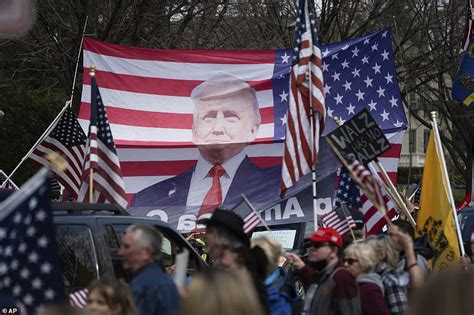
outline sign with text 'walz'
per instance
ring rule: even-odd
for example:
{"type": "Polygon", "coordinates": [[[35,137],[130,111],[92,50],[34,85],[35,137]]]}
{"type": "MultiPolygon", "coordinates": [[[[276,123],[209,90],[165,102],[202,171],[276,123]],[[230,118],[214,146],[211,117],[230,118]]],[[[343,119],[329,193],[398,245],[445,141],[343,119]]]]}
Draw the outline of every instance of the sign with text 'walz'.
{"type": "Polygon", "coordinates": [[[386,137],[369,112],[368,109],[364,109],[341,126],[329,134],[327,136],[340,152],[344,156],[350,159],[355,159],[365,165],[374,160],[380,155],[385,152],[390,148],[390,144],[386,137]]]}

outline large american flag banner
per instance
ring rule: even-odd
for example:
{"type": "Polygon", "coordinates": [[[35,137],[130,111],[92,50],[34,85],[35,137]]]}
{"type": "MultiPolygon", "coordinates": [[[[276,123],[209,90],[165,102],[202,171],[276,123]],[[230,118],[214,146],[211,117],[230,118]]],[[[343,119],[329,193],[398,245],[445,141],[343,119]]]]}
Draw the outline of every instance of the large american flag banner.
{"type": "Polygon", "coordinates": [[[324,122],[326,118],[323,85],[322,60],[316,29],[316,18],[311,2],[304,0],[299,0],[298,15],[295,26],[295,43],[290,76],[289,101],[287,120],[285,144],[282,165],[282,178],[280,186],[281,194],[284,194],[287,189],[292,186],[303,176],[311,172],[316,161],[319,147],[320,134],[324,127],[324,122]]]}
{"type": "Polygon", "coordinates": [[[85,150],[86,136],[71,108],[67,106],[62,115],[52,130],[37,146],[28,159],[30,163],[39,168],[44,167],[49,165],[49,161],[44,157],[51,152],[56,152],[62,155],[69,164],[64,172],[54,171],[56,177],[65,188],[70,192],[73,197],[77,197],[81,184],[82,172],[85,150]]]}
{"type": "MultiPolygon", "coordinates": [[[[49,178],[47,169],[43,168],[33,177],[0,205],[0,295],[11,297],[26,307],[27,314],[33,314],[35,309],[43,304],[57,302],[65,300],[64,289],[60,272],[52,218],[50,210],[49,189],[49,178]]],[[[2,305],[2,308],[13,305],[2,305]]]]}
{"type": "MultiPolygon", "coordinates": [[[[137,192],[153,184],[182,173],[196,163],[198,152],[192,145],[192,117],[194,106],[189,96],[193,88],[214,75],[225,72],[243,79],[256,90],[262,121],[255,141],[247,147],[246,151],[252,161],[262,167],[280,165],[283,153],[283,143],[287,120],[286,116],[289,98],[289,78],[292,50],[235,51],[163,50],[143,49],[105,43],[86,38],[84,42],[84,70],[86,74],[90,65],[96,65],[96,76],[101,85],[102,98],[107,111],[122,170],[128,201],[137,192]]],[[[335,44],[321,46],[327,116],[324,135],[337,127],[331,120],[335,115],[346,121],[363,108],[367,107],[393,146],[379,158],[390,176],[395,182],[403,135],[407,122],[398,86],[392,52],[390,30],[386,30],[366,36],[335,44]]],[[[85,130],[89,125],[91,81],[88,74],[84,77],[79,121],[85,130]]]]}
{"type": "Polygon", "coordinates": [[[109,125],[108,117],[96,82],[95,76],[91,74],[92,78],[91,99],[91,116],[89,132],[86,148],[86,154],[82,176],[82,182],[78,197],[78,201],[90,202],[89,192],[90,188],[90,176],[93,176],[93,202],[117,204],[125,208],[128,204],[126,197],[119,159],[116,151],[111,129],[109,125]],[[92,168],[93,174],[90,173],[92,168]]]}

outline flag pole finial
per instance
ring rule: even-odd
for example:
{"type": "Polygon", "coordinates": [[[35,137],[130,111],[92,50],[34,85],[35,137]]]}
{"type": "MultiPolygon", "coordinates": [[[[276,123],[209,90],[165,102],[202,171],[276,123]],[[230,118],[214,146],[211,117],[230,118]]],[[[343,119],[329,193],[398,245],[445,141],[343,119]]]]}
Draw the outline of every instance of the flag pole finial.
{"type": "Polygon", "coordinates": [[[336,116],[333,118],[333,119],[337,126],[341,126],[342,124],[340,117],[336,116]]]}
{"type": "Polygon", "coordinates": [[[432,118],[435,119],[439,118],[438,117],[438,112],[436,111],[431,111],[431,113],[430,113],[432,118]]]}
{"type": "Polygon", "coordinates": [[[96,67],[95,65],[91,65],[90,67],[89,74],[92,78],[93,77],[95,76],[96,67]]]}

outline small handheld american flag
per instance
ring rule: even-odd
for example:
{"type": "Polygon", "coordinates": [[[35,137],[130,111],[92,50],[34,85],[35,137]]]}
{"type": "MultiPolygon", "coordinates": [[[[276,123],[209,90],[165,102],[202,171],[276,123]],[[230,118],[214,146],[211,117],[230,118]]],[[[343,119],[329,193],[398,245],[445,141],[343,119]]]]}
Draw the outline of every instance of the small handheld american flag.
{"type": "Polygon", "coordinates": [[[356,226],[349,209],[358,208],[362,206],[359,189],[354,181],[350,176],[345,168],[341,168],[338,173],[339,183],[335,199],[337,208],[333,210],[322,219],[323,224],[327,227],[330,227],[335,229],[342,235],[346,234],[351,229],[356,226]]]}
{"type": "Polygon", "coordinates": [[[263,224],[269,231],[270,229],[261,216],[261,215],[252,205],[246,197],[242,193],[242,200],[233,208],[230,210],[241,216],[244,220],[244,225],[243,227],[244,233],[249,233],[253,231],[258,225],[263,224]]]}

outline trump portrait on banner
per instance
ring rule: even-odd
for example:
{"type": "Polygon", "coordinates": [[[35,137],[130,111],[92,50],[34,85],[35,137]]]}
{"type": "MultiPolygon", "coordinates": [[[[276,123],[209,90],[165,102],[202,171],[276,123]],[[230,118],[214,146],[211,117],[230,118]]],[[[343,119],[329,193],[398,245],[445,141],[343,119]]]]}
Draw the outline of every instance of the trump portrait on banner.
{"type": "Polygon", "coordinates": [[[255,91],[249,84],[229,74],[220,74],[210,78],[194,88],[191,95],[194,106],[192,132],[193,142],[199,150],[199,156],[195,166],[174,177],[155,184],[135,194],[130,207],[151,207],[165,208],[169,207],[186,206],[186,213],[194,213],[198,219],[204,215],[210,215],[218,206],[231,207],[241,200],[242,192],[253,203],[267,203],[272,196],[277,198],[280,170],[279,166],[263,169],[254,164],[247,155],[245,149],[247,145],[255,140],[261,121],[260,113],[255,91]]]}

